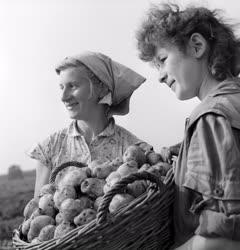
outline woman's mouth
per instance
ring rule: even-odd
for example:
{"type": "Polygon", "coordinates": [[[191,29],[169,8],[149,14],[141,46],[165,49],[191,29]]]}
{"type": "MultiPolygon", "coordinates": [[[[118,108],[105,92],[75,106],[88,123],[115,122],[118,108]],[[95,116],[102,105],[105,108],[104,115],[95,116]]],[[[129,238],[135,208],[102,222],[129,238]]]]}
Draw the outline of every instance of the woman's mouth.
{"type": "Polygon", "coordinates": [[[168,85],[171,89],[172,87],[175,82],[175,80],[174,80],[168,85]]]}
{"type": "Polygon", "coordinates": [[[76,102],[74,103],[66,103],[65,105],[68,110],[71,110],[77,106],[79,104],[76,102]]]}

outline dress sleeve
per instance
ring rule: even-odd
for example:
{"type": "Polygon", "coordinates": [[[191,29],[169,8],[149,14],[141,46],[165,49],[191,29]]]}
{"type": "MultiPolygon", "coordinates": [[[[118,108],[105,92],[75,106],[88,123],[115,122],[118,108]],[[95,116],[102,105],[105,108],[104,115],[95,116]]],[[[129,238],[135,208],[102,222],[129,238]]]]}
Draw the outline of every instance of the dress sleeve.
{"type": "Polygon", "coordinates": [[[231,127],[230,123],[222,116],[214,114],[206,114],[199,118],[196,124],[191,137],[187,158],[187,173],[186,171],[184,186],[193,191],[198,195],[201,195],[202,199],[192,205],[191,210],[195,213],[199,213],[199,225],[195,232],[197,234],[208,237],[222,237],[236,240],[240,240],[240,152],[239,140],[240,136],[240,131],[231,127]]]}
{"type": "Polygon", "coordinates": [[[31,149],[27,151],[27,154],[29,157],[38,161],[45,166],[51,169],[52,169],[52,162],[51,158],[52,153],[51,146],[51,137],[47,137],[43,142],[35,144],[31,149]]]}

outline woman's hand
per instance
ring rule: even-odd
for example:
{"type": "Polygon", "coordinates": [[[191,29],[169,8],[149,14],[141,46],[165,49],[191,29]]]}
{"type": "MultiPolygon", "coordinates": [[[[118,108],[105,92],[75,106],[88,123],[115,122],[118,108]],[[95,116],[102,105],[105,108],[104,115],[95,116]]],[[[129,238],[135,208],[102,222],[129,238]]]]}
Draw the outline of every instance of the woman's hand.
{"type": "Polygon", "coordinates": [[[181,144],[182,143],[178,143],[178,144],[168,147],[163,147],[160,152],[160,153],[162,157],[164,162],[166,162],[170,164],[172,164],[174,160],[174,156],[178,156],[181,144]]]}

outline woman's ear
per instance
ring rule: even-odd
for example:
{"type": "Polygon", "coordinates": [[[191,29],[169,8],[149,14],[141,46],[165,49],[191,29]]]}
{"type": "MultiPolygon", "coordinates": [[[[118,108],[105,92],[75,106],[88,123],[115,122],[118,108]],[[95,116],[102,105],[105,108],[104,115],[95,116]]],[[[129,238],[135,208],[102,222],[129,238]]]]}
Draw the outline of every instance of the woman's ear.
{"type": "Polygon", "coordinates": [[[192,56],[199,59],[203,57],[206,54],[208,45],[206,39],[199,33],[193,33],[190,38],[189,40],[189,44],[190,52],[192,56]]]}

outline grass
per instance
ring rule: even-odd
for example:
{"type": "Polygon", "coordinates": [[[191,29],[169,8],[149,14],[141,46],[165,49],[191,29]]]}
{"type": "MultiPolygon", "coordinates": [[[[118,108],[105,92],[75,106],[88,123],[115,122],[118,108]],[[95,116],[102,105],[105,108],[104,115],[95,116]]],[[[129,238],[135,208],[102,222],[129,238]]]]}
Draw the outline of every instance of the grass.
{"type": "Polygon", "coordinates": [[[0,176],[0,240],[6,240],[4,239],[10,240],[12,236],[12,231],[17,228],[23,219],[23,211],[25,206],[29,200],[33,198],[34,191],[35,177],[35,171],[26,171],[22,173],[24,177],[20,179],[8,179],[7,175],[0,176]]]}

